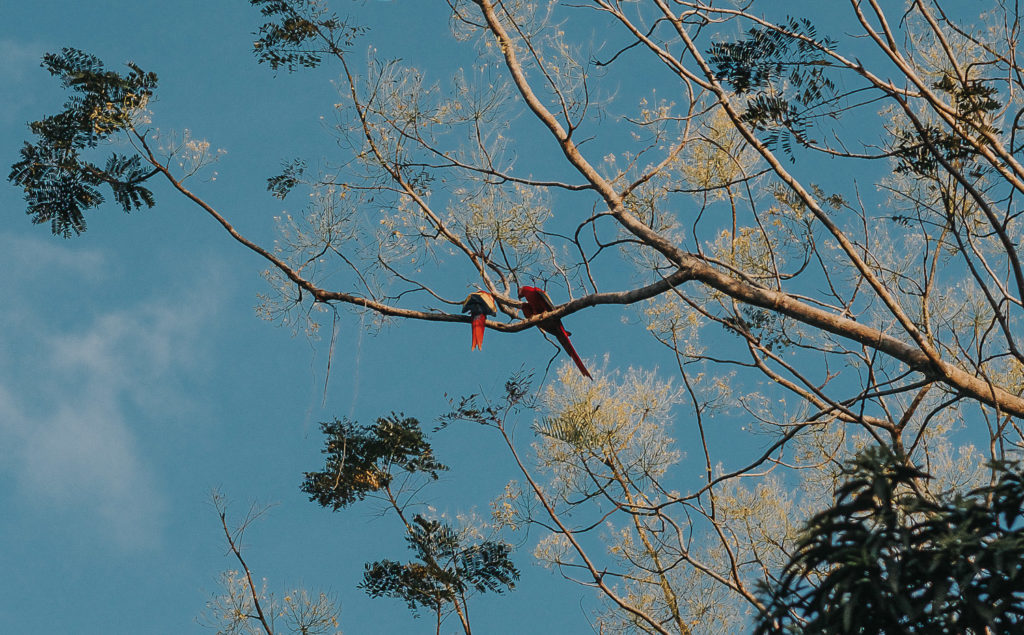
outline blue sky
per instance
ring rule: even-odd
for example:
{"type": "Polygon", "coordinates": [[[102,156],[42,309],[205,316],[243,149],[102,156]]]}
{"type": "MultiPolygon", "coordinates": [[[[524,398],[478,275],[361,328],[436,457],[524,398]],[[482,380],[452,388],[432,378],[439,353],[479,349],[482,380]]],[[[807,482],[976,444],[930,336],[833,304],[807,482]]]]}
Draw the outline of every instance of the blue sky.
{"type": "MultiPolygon", "coordinates": [[[[429,617],[414,624],[400,601],[370,600],[356,588],[365,560],[406,557],[394,518],[380,518],[369,505],[332,515],[308,502],[299,489],[303,472],[321,466],[319,421],[347,415],[364,423],[395,409],[431,423],[446,407],[444,396],[497,389],[516,367],[545,365],[552,349],[535,333],[506,336],[487,333],[485,354],[469,354],[469,326],[406,324],[368,335],[357,318],[343,313],[329,384],[324,391],[327,345],[261,321],[252,308],[264,287],[262,261],[234,244],[202,212],[158,187],[158,207],[127,216],[109,205],[91,213],[87,233],[70,241],[50,236],[47,227],[30,225],[19,190],[5,182],[0,189],[3,300],[0,306],[0,460],[0,542],[0,621],[5,632],[146,633],[207,632],[196,621],[223,570],[237,567],[227,552],[208,494],[216,487],[233,503],[228,513],[239,520],[254,499],[275,507],[246,534],[246,554],[253,571],[278,593],[300,586],[338,596],[343,629],[350,634],[430,629],[429,617]]],[[[254,62],[249,50],[260,16],[244,2],[42,2],[5,2],[0,13],[0,144],[9,166],[28,133],[24,123],[57,110],[65,97],[38,63],[43,53],[68,46],[92,52],[114,69],[129,59],[161,76],[153,123],[163,131],[187,129],[225,151],[216,180],[195,185],[246,234],[264,244],[274,239],[273,217],[285,206],[264,192],[265,179],[291,156],[319,157],[335,147],[320,119],[337,99],[328,71],[277,77],[254,62]]],[[[470,605],[479,632],[590,632],[582,609],[590,595],[531,563],[531,541],[514,557],[524,574],[520,588],[507,598],[482,597],[470,605]]],[[[435,438],[435,448],[453,472],[425,496],[440,513],[487,512],[487,503],[515,473],[496,438],[472,429],[446,430],[435,438]]],[[[622,326],[618,311],[594,312],[571,323],[577,349],[594,364],[617,345],[598,337],[622,326]]],[[[408,3],[368,2],[362,10],[383,19],[373,38],[385,42],[425,19],[408,3]]],[[[398,37],[408,56],[417,43],[398,37]]]]}

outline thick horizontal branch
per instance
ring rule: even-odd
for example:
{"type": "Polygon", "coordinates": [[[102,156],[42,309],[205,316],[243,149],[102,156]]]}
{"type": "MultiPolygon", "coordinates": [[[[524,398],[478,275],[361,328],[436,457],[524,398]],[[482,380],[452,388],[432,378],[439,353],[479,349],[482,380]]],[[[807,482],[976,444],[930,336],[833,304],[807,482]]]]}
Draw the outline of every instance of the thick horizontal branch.
{"type": "MultiPolygon", "coordinates": [[[[685,282],[690,279],[686,272],[679,270],[661,280],[643,287],[626,291],[599,293],[592,294],[578,298],[556,307],[552,311],[535,315],[530,318],[509,324],[488,320],[486,325],[495,330],[512,333],[524,330],[550,319],[556,319],[583,309],[599,305],[628,305],[657,296],[685,282]]],[[[469,321],[468,315],[464,321],[469,321]]]]}
{"type": "MultiPolygon", "coordinates": [[[[847,245],[853,259],[859,263],[866,279],[872,280],[906,331],[918,341],[909,344],[870,326],[800,301],[784,292],[754,285],[722,272],[668,240],[627,211],[623,204],[623,198],[588,162],[555,118],[534,95],[514,56],[514,47],[494,15],[493,6],[488,2],[480,2],[500,43],[515,83],[532,111],[546,124],[570,162],[605,201],[610,212],[626,230],[663,255],[678,269],[670,276],[645,287],[627,291],[591,294],[566,303],[547,313],[513,323],[485,322],[493,330],[512,333],[522,331],[550,319],[560,318],[585,308],[602,304],[630,304],[654,297],[687,281],[698,281],[740,302],[774,311],[838,336],[850,339],[890,356],[929,378],[944,383],[959,393],[1024,419],[1024,399],[995,386],[981,378],[941,360],[926,342],[921,341],[919,332],[847,245]]],[[[464,323],[470,321],[470,316],[433,311],[405,309],[353,294],[321,289],[273,254],[239,234],[220,214],[184,187],[154,157],[140,136],[152,164],[163,172],[173,186],[209,213],[238,241],[270,262],[289,279],[320,302],[341,302],[366,308],[382,315],[430,321],[464,323]]],[[[811,207],[816,202],[790,178],[791,187],[801,193],[811,207]]],[[[516,301],[509,298],[499,298],[505,306],[514,306],[516,301]]],[[[787,176],[776,163],[776,171],[787,176]]]]}
{"type": "MultiPolygon", "coordinates": [[[[264,258],[296,285],[322,303],[340,302],[366,308],[382,315],[428,321],[466,323],[471,321],[471,316],[433,311],[426,311],[397,307],[373,299],[338,291],[331,291],[320,288],[282,260],[259,245],[246,238],[214,208],[188,189],[159,162],[150,150],[143,136],[138,136],[139,140],[146,151],[150,162],[161,172],[174,188],[191,200],[211,216],[238,242],[264,258]]],[[[549,319],[561,317],[589,307],[604,304],[630,304],[654,297],[687,280],[686,273],[678,271],[648,286],[626,291],[591,294],[559,306],[552,311],[510,324],[489,320],[485,323],[492,329],[505,332],[520,332],[549,319]]],[[[518,303],[503,297],[502,303],[514,305],[518,303]]]]}
{"type": "Polygon", "coordinates": [[[920,349],[870,326],[799,301],[782,292],[753,286],[722,273],[692,256],[684,256],[682,269],[690,271],[689,278],[700,281],[741,302],[786,315],[800,322],[858,342],[904,363],[910,368],[947,385],[966,395],[1017,417],[1024,417],[1024,399],[948,363],[934,360],[920,349]]]}

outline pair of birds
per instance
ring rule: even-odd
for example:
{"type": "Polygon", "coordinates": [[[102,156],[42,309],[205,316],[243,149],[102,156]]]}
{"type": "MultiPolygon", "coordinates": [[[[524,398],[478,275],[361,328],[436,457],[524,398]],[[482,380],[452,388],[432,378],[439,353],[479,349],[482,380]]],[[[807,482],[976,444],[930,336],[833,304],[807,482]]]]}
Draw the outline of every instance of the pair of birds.
{"type": "MultiPolygon", "coordinates": [[[[486,317],[489,315],[493,316],[497,314],[497,306],[493,295],[485,291],[479,290],[470,294],[462,304],[462,312],[469,313],[472,318],[472,342],[471,351],[482,347],[486,317]]],[[[526,301],[520,306],[526,319],[555,309],[554,305],[546,292],[539,288],[530,286],[519,287],[518,297],[526,301]]],[[[565,330],[560,319],[555,318],[540,322],[537,326],[544,332],[552,334],[564,350],[568,353],[584,376],[592,379],[582,360],[576,352],[569,339],[570,333],[565,330]]]]}

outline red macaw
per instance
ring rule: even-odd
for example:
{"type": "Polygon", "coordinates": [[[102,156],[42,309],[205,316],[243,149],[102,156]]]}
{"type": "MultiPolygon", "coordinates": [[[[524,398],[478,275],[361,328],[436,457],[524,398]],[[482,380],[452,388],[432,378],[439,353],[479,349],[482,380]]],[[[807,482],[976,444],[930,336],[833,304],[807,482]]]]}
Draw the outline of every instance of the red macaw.
{"type": "MultiPolygon", "coordinates": [[[[554,306],[546,292],[539,288],[530,286],[519,287],[518,297],[527,300],[521,307],[526,318],[553,310],[554,306]]],[[[544,320],[537,325],[542,331],[552,334],[573,360],[583,375],[592,380],[592,377],[573,347],[569,339],[570,333],[564,329],[560,319],[544,320]]]]}
{"type": "Polygon", "coordinates": [[[484,336],[486,315],[496,316],[496,303],[492,294],[482,290],[478,290],[469,295],[462,304],[462,311],[470,314],[472,318],[472,339],[471,350],[482,349],[482,341],[484,336]]]}

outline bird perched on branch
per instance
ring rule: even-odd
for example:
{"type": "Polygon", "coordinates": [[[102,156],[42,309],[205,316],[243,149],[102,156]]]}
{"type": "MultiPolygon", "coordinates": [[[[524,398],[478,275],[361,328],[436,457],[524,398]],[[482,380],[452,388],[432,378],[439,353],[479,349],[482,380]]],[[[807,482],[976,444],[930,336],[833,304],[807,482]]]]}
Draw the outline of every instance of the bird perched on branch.
{"type": "Polygon", "coordinates": [[[469,313],[472,318],[472,339],[471,350],[482,349],[482,341],[484,336],[486,316],[496,316],[496,303],[492,294],[481,290],[477,290],[469,295],[462,304],[462,312],[469,313]]]}
{"type": "MultiPolygon", "coordinates": [[[[540,322],[537,326],[544,332],[552,334],[564,350],[573,360],[582,374],[588,378],[593,378],[576,352],[569,339],[571,333],[565,330],[560,319],[555,318],[540,322]]],[[[546,292],[539,288],[530,286],[519,287],[518,297],[526,300],[521,307],[526,318],[553,310],[554,306],[546,292]]]]}

